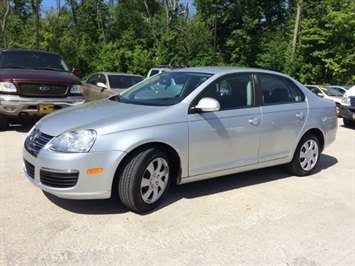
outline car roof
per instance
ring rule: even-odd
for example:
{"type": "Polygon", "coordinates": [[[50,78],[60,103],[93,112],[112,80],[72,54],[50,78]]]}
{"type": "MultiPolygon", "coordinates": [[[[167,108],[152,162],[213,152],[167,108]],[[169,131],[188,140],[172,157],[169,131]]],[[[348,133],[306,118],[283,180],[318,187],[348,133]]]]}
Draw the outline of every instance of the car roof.
{"type": "Polygon", "coordinates": [[[194,67],[184,68],[174,69],[170,71],[179,72],[198,72],[214,74],[218,74],[223,75],[221,74],[238,73],[236,72],[242,73],[249,72],[258,73],[271,74],[275,74],[283,76],[288,77],[288,76],[282,73],[274,71],[262,69],[254,68],[234,67],[222,67],[213,66],[209,67],[194,67]]]}

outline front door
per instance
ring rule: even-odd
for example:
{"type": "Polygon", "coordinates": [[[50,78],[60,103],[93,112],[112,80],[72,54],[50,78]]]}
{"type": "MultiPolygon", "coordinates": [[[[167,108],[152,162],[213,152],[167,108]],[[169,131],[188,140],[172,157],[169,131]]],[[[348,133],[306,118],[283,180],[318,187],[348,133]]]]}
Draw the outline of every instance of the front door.
{"type": "Polygon", "coordinates": [[[210,97],[214,98],[220,102],[221,107],[221,111],[189,114],[189,176],[193,176],[220,171],[257,163],[257,159],[260,139],[261,121],[261,112],[260,107],[255,107],[254,97],[255,93],[251,74],[235,74],[220,79],[206,88],[196,101],[204,97],[210,97]]]}

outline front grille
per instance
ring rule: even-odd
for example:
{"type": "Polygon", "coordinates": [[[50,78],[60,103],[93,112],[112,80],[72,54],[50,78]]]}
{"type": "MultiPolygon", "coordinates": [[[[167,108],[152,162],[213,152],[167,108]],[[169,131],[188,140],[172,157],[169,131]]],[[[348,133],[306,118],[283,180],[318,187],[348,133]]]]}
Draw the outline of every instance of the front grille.
{"type": "Polygon", "coordinates": [[[36,167],[28,162],[29,161],[24,160],[25,170],[26,168],[26,172],[33,180],[34,178],[35,168],[36,167]]]}
{"type": "Polygon", "coordinates": [[[350,97],[350,105],[354,107],[355,107],[355,97],[350,97]]]}
{"type": "Polygon", "coordinates": [[[67,95],[68,90],[68,86],[64,85],[46,84],[20,84],[20,90],[19,94],[22,96],[35,96],[39,97],[43,96],[62,97],[67,95]]]}
{"type": "Polygon", "coordinates": [[[49,135],[47,135],[41,132],[37,129],[35,129],[26,137],[24,145],[26,150],[36,158],[39,152],[53,137],[49,135]]]}
{"type": "Polygon", "coordinates": [[[76,184],[78,180],[79,172],[75,170],[73,170],[66,172],[54,172],[52,171],[40,170],[40,180],[42,184],[47,186],[59,188],[67,188],[74,187],[76,184]]]}

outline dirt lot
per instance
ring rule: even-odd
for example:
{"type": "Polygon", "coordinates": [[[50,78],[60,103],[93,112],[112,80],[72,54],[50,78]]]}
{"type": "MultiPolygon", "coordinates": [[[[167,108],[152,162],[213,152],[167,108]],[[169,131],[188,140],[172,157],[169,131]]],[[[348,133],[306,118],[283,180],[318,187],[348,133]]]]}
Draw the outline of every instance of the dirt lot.
{"type": "Polygon", "coordinates": [[[12,126],[8,131],[0,132],[0,265],[191,265],[355,265],[355,197],[355,130],[344,127],[340,118],[337,141],[324,152],[316,174],[308,177],[296,177],[291,175],[280,166],[176,187],[161,207],[153,212],[145,215],[138,215],[128,211],[118,202],[110,200],[77,201],[60,199],[42,192],[25,179],[22,169],[21,147],[29,126],[12,126]]]}

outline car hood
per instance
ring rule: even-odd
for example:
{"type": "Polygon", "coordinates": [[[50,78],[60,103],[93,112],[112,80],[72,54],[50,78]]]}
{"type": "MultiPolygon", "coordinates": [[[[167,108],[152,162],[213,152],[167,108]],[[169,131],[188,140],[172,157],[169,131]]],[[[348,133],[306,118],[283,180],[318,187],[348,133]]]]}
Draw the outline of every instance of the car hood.
{"type": "Polygon", "coordinates": [[[85,129],[94,129],[100,134],[107,134],[115,132],[160,125],[160,124],[182,122],[185,113],[176,109],[181,109],[181,105],[167,106],[150,106],[129,104],[117,102],[109,99],[103,99],[84,104],[76,107],[68,108],[58,111],[46,116],[39,121],[36,126],[44,133],[53,136],[57,136],[67,131],[85,129]]]}
{"type": "Polygon", "coordinates": [[[82,84],[78,77],[73,74],[69,72],[55,71],[42,70],[24,69],[0,69],[0,79],[4,81],[8,81],[13,82],[19,81],[26,80],[26,82],[30,81],[34,81],[43,83],[45,81],[46,83],[53,82],[57,84],[59,83],[68,84],[82,84]]]}
{"type": "Polygon", "coordinates": [[[328,96],[328,95],[324,98],[332,100],[339,103],[341,102],[342,96],[328,96]]]}

